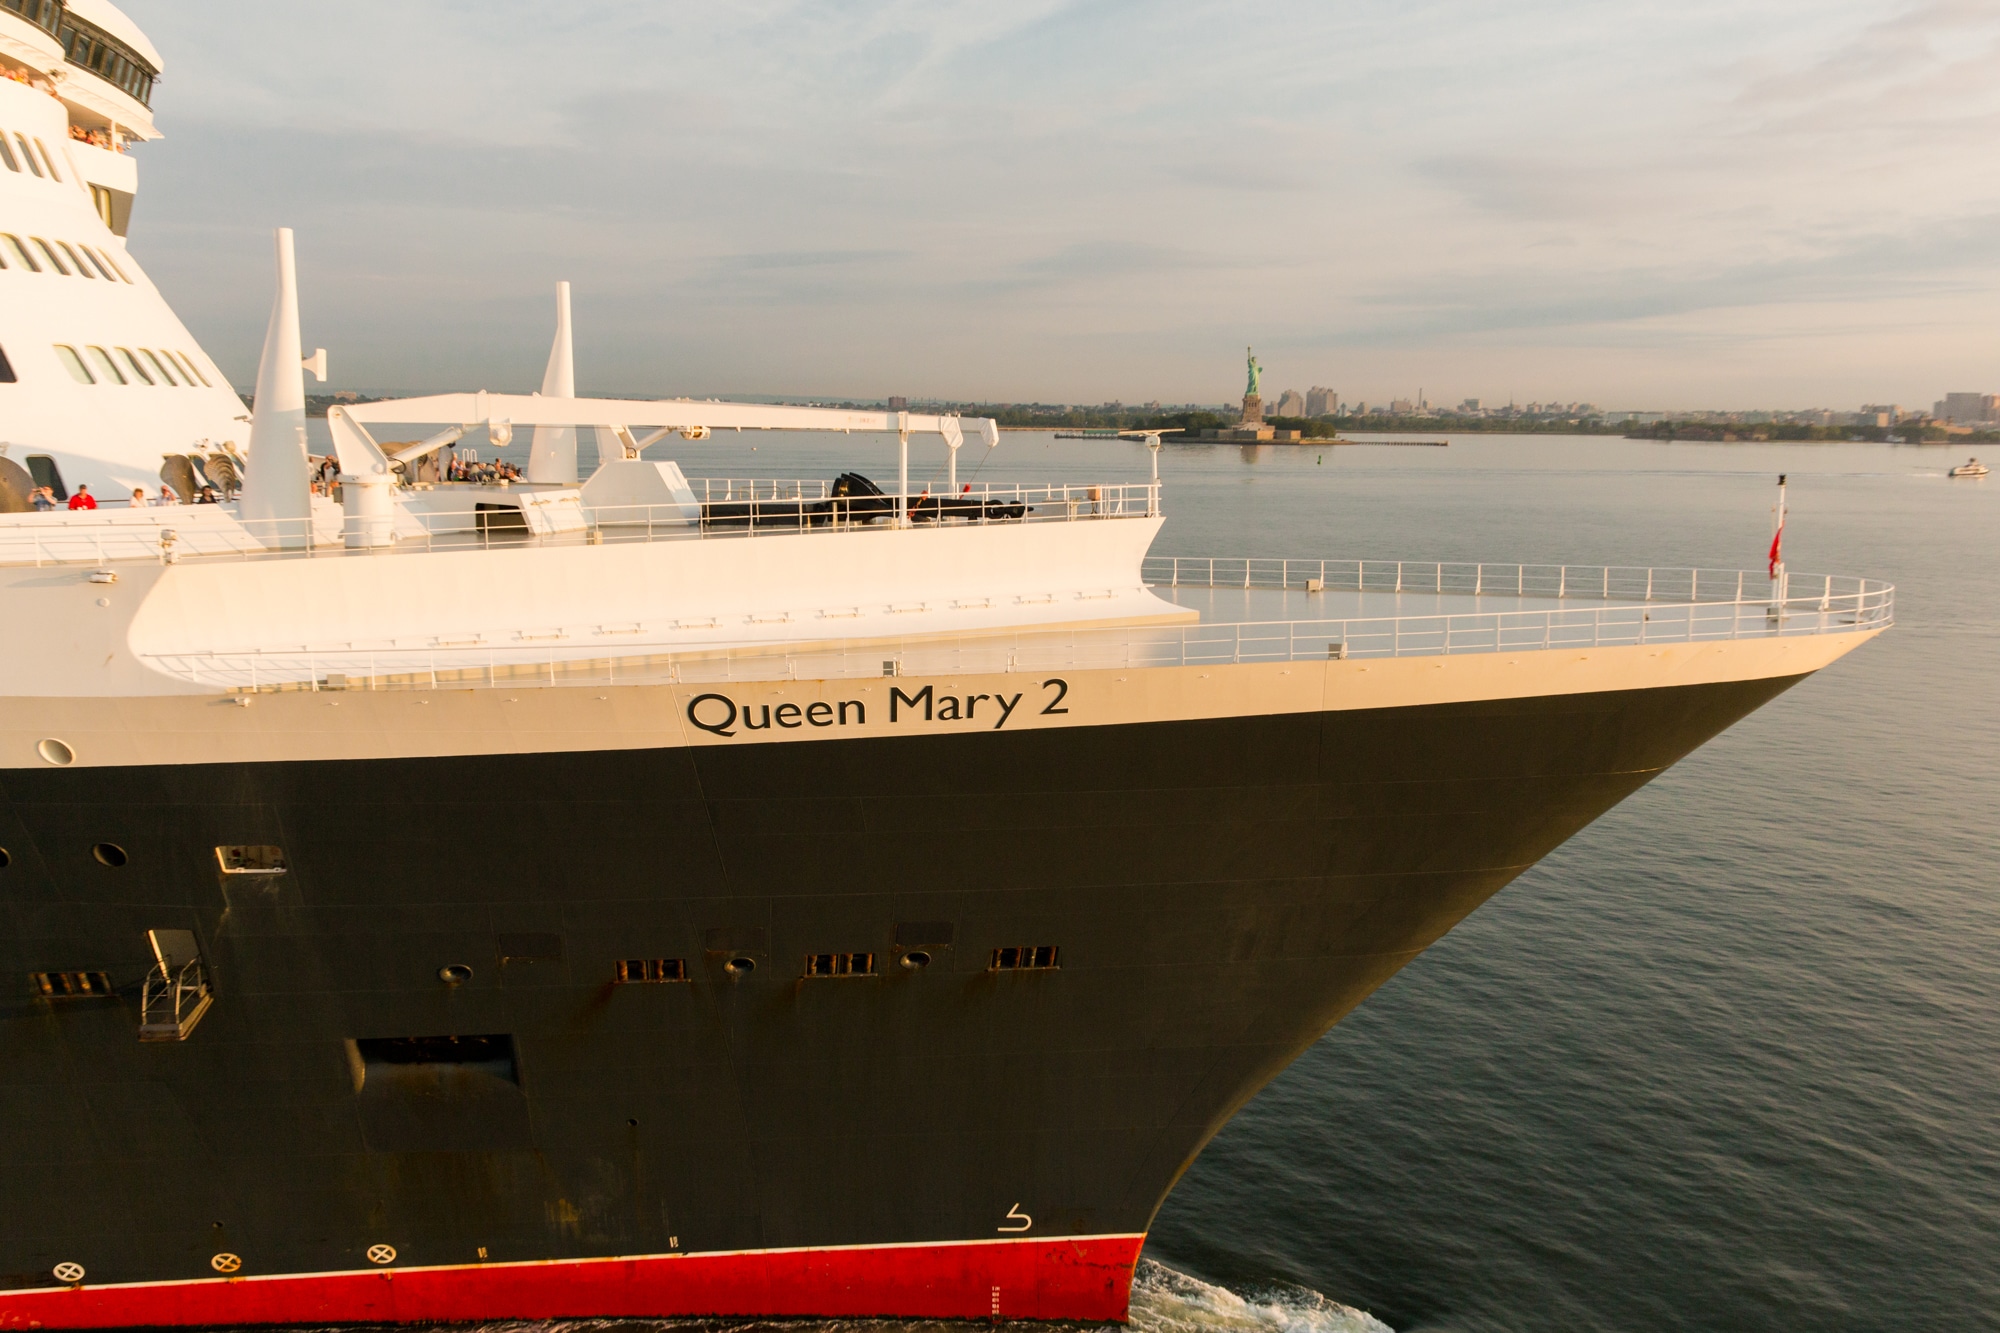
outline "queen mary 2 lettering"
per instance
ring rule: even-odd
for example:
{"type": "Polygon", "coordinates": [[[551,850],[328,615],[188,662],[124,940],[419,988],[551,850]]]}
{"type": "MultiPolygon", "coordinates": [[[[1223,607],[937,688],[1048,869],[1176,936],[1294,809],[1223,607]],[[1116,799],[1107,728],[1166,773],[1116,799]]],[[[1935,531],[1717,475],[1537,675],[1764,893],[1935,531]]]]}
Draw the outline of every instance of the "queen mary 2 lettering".
{"type": "Polygon", "coordinates": [[[0,271],[0,341],[17,376],[0,393],[0,622],[16,626],[0,665],[0,1307],[4,1328],[215,1327],[695,1316],[1123,1320],[1144,1235],[1176,1179],[1238,1107],[1382,982],[1550,850],[1699,744],[1889,626],[1891,589],[1867,580],[1789,573],[1153,557],[1164,498],[1157,474],[1090,485],[959,485],[958,452],[998,444],[993,423],[914,413],[575,397],[566,289],[540,394],[459,393],[331,410],[332,459],[305,456],[302,362],[292,234],[276,238],[276,288],[251,421],[122,246],[132,173],[115,148],[150,117],[151,46],[106,0],[1,9],[0,126],[50,150],[43,175],[0,169],[6,226],[105,259],[98,277],[12,262],[0,271]],[[742,430],[839,432],[866,469],[808,481],[736,477],[742,430]],[[436,465],[465,438],[526,451],[526,479],[502,487],[436,465]],[[85,485],[108,498],[140,486],[207,503],[38,509],[34,492],[85,485]],[[105,45],[49,94],[17,51],[59,67],[78,39],[105,45]],[[578,432],[594,432],[600,463],[578,469],[578,432]],[[910,451],[947,486],[909,485],[910,451]]]}
{"type": "MultiPolygon", "coordinates": [[[[813,729],[867,725],[867,701],[861,699],[815,700],[809,703],[738,703],[727,694],[703,693],[690,700],[685,711],[689,725],[711,735],[732,738],[746,731],[813,729]]],[[[1025,697],[1025,692],[1003,693],[938,694],[936,686],[928,684],[906,693],[900,686],[889,686],[886,707],[890,723],[947,722],[979,723],[1000,731],[1025,697]],[[988,705],[982,717],[980,705],[988,705]]],[[[1042,689],[1053,693],[1040,712],[1044,716],[1068,713],[1061,704],[1068,692],[1068,683],[1059,677],[1042,681],[1042,689]]]]}

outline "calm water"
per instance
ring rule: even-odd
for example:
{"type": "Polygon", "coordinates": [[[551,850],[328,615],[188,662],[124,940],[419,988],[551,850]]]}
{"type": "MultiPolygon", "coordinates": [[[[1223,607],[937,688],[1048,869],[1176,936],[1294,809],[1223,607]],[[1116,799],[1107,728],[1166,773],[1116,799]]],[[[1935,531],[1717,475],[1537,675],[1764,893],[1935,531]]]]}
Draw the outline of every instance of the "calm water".
{"type": "MultiPolygon", "coordinates": [[[[1897,583],[1899,627],[1716,739],[1552,855],[1393,980],[1255,1099],[1216,1139],[1165,1204],[1149,1244],[1133,1322],[1145,1330],[1475,1330],[1992,1328],[2000,1325],[2000,882],[1993,822],[1999,815],[2000,482],[1947,482],[1942,473],[1965,452],[1868,445],[1667,445],[1607,439],[1472,436],[1443,449],[1175,446],[1162,454],[1169,516],[1159,552],[1758,567],[1777,473],[1792,478],[1791,568],[1867,575],[1897,583]]],[[[850,467],[893,479],[893,443],[741,436],[675,450],[691,475],[822,476],[850,467]]],[[[978,475],[997,480],[1133,481],[1147,470],[1138,446],[1009,433],[978,475]]],[[[937,452],[918,449],[917,479],[931,476],[937,452]]]]}

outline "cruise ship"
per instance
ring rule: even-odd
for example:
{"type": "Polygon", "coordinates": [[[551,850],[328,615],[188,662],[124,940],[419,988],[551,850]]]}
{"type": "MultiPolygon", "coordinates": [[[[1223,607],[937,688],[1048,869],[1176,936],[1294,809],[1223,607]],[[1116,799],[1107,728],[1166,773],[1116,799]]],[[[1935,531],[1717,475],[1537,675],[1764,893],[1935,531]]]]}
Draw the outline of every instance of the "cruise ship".
{"type": "Polygon", "coordinates": [[[126,248],[160,56],[106,0],[0,0],[0,843],[0,1327],[86,1328],[689,1316],[1123,1320],[1146,1230],[1180,1174],[1239,1107],[1382,982],[1536,861],[1692,749],[1889,626],[1893,590],[1869,579],[1790,573],[1154,555],[1168,496],[1156,473],[1047,487],[961,483],[956,460],[998,442],[991,422],[906,412],[577,397],[566,289],[540,393],[471,392],[331,408],[329,460],[308,455],[301,334],[291,233],[274,238],[275,298],[250,412],[126,248]],[[855,470],[806,480],[727,476],[753,431],[842,432],[855,470]],[[523,476],[467,476],[452,451],[526,446],[523,476]]]}

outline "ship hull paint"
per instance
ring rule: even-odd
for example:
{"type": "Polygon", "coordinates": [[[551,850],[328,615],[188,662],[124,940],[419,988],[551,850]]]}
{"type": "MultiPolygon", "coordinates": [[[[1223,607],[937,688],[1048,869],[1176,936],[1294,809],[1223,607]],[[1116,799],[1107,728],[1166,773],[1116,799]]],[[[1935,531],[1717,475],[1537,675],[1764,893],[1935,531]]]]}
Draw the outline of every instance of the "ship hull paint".
{"type": "Polygon", "coordinates": [[[786,1316],[1105,1321],[1125,1318],[1132,1275],[1143,1236],[1091,1236],[1051,1240],[653,1256],[564,1262],[359,1271],[315,1275],[225,1279],[0,1293],[0,1328],[94,1328],[112,1326],[225,1326],[323,1323],[471,1322],[589,1317],[786,1316]]]}
{"type": "MultiPolygon", "coordinates": [[[[383,1242],[407,1265],[528,1264],[663,1254],[922,1246],[940,1275],[902,1286],[793,1260],[802,1288],[700,1313],[975,1315],[997,1259],[956,1257],[959,1246],[1009,1237],[1083,1244],[1143,1233],[1178,1175],[1237,1108],[1372,990],[1528,866],[1679,757],[1799,679],[1771,678],[1418,706],[738,746],[0,771],[1,976],[100,968],[122,989],[115,999],[49,1000],[0,992],[0,1216],[0,1285],[58,1289],[55,1264],[82,1264],[90,1286],[209,1279],[215,1254],[240,1255],[243,1274],[350,1274],[383,1242]],[[186,1043],[138,1043],[132,993],[153,927],[194,930],[216,976],[217,1002],[186,1043]],[[411,1083],[361,1060],[355,1038],[508,1034],[515,1068],[411,1083]],[[283,845],[289,873],[253,883],[220,875],[214,849],[233,842],[283,845]],[[687,983],[610,985],[616,959],[684,958],[687,983]],[[873,953],[875,976],[805,979],[802,960],[830,950],[873,953]],[[1059,945],[1055,971],[995,973],[993,949],[1059,945]],[[130,857],[115,871],[91,858],[108,841],[130,857]],[[471,965],[463,986],[441,984],[440,966],[471,965]],[[918,972],[895,961],[921,945],[933,960],[918,972]]],[[[1129,1257],[1111,1262],[1116,1309],[1044,1275],[1039,1317],[1119,1318],[1128,1291],[1129,1257]]],[[[449,1318],[440,1304],[353,1316],[320,1313],[313,1293],[295,1311],[188,1315],[194,1322],[449,1318]]],[[[171,1323],[173,1305],[75,1303],[74,1324],[171,1323]]],[[[561,1314],[619,1314],[642,1286],[597,1291],[561,1314]]],[[[464,1317],[547,1312],[526,1299],[464,1317]]]]}

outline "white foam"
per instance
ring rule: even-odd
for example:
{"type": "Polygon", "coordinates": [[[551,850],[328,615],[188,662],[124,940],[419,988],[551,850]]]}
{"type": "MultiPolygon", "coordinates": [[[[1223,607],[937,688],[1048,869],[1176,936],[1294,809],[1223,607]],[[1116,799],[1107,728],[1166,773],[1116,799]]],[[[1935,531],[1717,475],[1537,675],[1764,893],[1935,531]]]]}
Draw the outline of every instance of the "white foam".
{"type": "Polygon", "coordinates": [[[1394,1333],[1388,1326],[1364,1311],[1349,1307],[1308,1289],[1292,1287],[1267,1289],[1247,1296],[1184,1274],[1151,1260],[1142,1260],[1133,1285],[1130,1324],[1135,1333],[1394,1333]]]}

